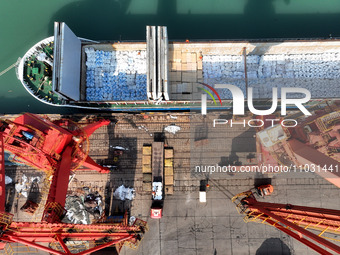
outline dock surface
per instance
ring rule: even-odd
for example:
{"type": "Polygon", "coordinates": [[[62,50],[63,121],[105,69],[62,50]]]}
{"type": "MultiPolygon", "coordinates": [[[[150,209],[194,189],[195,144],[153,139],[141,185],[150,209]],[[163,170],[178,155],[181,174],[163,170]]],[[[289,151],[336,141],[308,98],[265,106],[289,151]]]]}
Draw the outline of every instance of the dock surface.
{"type": "MultiPolygon", "coordinates": [[[[77,170],[68,190],[68,195],[80,195],[85,187],[102,195],[104,200],[111,199],[111,192],[123,184],[136,190],[136,198],[131,202],[114,200],[114,206],[109,210],[113,212],[129,206],[132,215],[147,221],[150,227],[137,251],[124,247],[121,255],[176,254],[194,255],[213,254],[254,254],[265,251],[282,252],[288,254],[317,254],[288,236],[269,226],[252,223],[245,223],[230,200],[230,196],[250,189],[264,178],[271,178],[271,183],[275,188],[273,195],[267,198],[266,201],[327,208],[332,209],[339,209],[340,203],[337,198],[340,194],[338,188],[314,174],[263,175],[258,173],[236,174],[221,173],[217,174],[195,173],[193,166],[214,164],[220,160],[231,159],[236,156],[238,161],[244,164],[256,164],[256,160],[249,163],[249,153],[256,153],[254,131],[250,128],[241,128],[229,130],[220,126],[217,131],[212,132],[211,128],[204,125],[204,119],[198,114],[179,113],[175,114],[164,113],[154,114],[132,115],[128,114],[106,115],[104,113],[101,117],[112,120],[110,124],[97,130],[90,138],[90,156],[99,163],[107,165],[118,165],[110,174],[100,174],[94,171],[77,170]],[[174,194],[165,196],[163,217],[159,220],[150,219],[151,195],[143,190],[142,157],[142,144],[152,144],[155,139],[163,139],[167,146],[174,148],[174,194]],[[207,191],[207,203],[199,203],[200,180],[209,179],[210,187],[207,191]],[[113,152],[116,145],[127,149],[119,159],[115,159],[113,152]],[[164,132],[164,128],[169,125],[175,125],[181,128],[176,134],[164,132]]],[[[44,178],[42,173],[28,167],[6,167],[6,174],[18,181],[24,173],[28,177],[40,176],[44,178]]],[[[15,215],[15,220],[28,221],[35,219],[39,221],[38,215],[32,218],[18,209],[27,199],[16,193],[12,205],[12,211],[15,215]]],[[[86,116],[74,115],[73,119],[82,122],[87,122],[86,116]]],[[[209,118],[219,117],[220,113],[211,114],[209,118]]],[[[51,116],[51,118],[58,118],[61,116],[51,116]]]]}

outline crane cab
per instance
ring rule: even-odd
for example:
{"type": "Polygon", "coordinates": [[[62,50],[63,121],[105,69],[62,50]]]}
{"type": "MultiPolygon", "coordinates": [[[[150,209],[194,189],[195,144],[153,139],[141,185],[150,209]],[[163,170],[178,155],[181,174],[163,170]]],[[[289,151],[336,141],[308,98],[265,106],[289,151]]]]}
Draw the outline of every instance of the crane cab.
{"type": "Polygon", "coordinates": [[[270,184],[265,184],[267,185],[262,185],[256,188],[258,194],[262,197],[270,195],[274,190],[273,186],[270,184]]]}
{"type": "Polygon", "coordinates": [[[163,201],[161,200],[153,200],[153,204],[152,202],[150,217],[153,219],[160,219],[162,218],[163,208],[163,201]]]}

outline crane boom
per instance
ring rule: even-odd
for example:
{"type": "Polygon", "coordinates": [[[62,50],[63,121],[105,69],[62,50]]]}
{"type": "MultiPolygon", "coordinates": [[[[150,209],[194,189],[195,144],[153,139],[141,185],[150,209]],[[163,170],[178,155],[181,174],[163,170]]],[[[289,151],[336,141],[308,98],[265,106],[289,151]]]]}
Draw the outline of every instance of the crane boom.
{"type": "Polygon", "coordinates": [[[239,212],[245,215],[244,220],[246,222],[254,221],[271,225],[282,231],[316,251],[324,255],[331,255],[330,250],[340,255],[340,246],[328,240],[323,235],[325,232],[340,235],[340,210],[337,210],[300,206],[285,204],[262,202],[257,201],[253,193],[249,191],[236,195],[232,200],[236,205],[239,212]],[[321,231],[318,235],[310,231],[311,230],[321,231]]]}

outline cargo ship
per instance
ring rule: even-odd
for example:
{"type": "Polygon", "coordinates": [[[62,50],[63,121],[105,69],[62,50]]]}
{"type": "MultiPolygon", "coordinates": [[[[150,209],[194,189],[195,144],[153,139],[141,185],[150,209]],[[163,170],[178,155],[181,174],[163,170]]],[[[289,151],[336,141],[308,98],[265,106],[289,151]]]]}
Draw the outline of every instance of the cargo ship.
{"type": "MultiPolygon", "coordinates": [[[[146,26],[146,41],[122,41],[99,42],[77,37],[64,22],[54,22],[54,36],[44,39],[28,50],[17,67],[17,76],[27,91],[38,100],[49,105],[111,111],[157,111],[200,110],[202,95],[206,93],[208,109],[230,109],[232,105],[232,95],[228,89],[215,89],[216,84],[232,84],[240,88],[246,97],[250,86],[254,103],[259,109],[271,107],[272,87],[297,87],[309,89],[312,96],[311,105],[320,100],[326,99],[338,99],[340,95],[339,83],[340,73],[340,41],[335,39],[323,40],[203,41],[169,41],[166,27],[146,26]]],[[[290,97],[299,97],[297,93],[290,97]]]]}

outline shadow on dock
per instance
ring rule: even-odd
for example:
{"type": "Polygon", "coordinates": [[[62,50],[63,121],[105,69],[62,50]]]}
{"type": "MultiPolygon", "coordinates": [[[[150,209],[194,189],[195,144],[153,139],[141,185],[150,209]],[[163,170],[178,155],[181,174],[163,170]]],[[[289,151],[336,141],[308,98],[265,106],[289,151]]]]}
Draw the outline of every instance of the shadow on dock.
{"type": "MultiPolygon", "coordinates": [[[[106,188],[105,214],[108,216],[119,216],[123,215],[126,211],[130,212],[131,206],[131,200],[126,199],[124,200],[117,199],[114,195],[115,190],[123,184],[126,188],[133,188],[136,169],[137,159],[137,138],[121,137],[115,134],[115,123],[112,122],[108,127],[109,141],[109,151],[108,158],[102,161],[102,165],[108,165],[112,166],[112,168],[109,179],[106,188]]],[[[134,126],[133,123],[130,125],[134,126]]]]}
{"type": "Polygon", "coordinates": [[[146,0],[142,1],[130,0],[103,0],[99,1],[89,0],[70,3],[56,12],[49,24],[49,34],[53,35],[53,21],[64,21],[78,36],[94,40],[145,40],[145,25],[161,25],[168,26],[169,39],[191,39],[233,39],[286,38],[328,38],[338,30],[339,12],[336,5],[330,12],[324,11],[315,3],[301,10],[294,8],[294,2],[287,0],[282,1],[264,0],[227,1],[207,0],[200,1],[199,6],[196,1],[158,0],[146,0]]]}
{"type": "Polygon", "coordinates": [[[281,255],[290,255],[292,254],[289,247],[280,239],[278,238],[270,238],[265,240],[256,252],[256,255],[268,255],[272,254],[281,255]]]}

